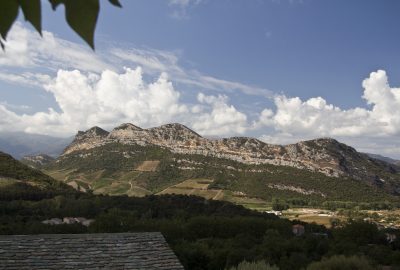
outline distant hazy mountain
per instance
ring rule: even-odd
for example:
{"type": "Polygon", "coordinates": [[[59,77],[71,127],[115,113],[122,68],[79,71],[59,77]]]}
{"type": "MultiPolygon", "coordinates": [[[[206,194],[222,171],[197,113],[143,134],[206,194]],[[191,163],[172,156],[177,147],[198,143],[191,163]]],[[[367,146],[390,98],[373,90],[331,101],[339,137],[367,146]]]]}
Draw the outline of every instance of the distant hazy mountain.
{"type": "Polygon", "coordinates": [[[0,151],[2,151],[11,154],[15,159],[20,159],[24,156],[42,154],[46,154],[50,156],[57,156],[62,153],[62,152],[67,145],[70,144],[73,138],[72,137],[66,138],[61,138],[48,136],[44,135],[23,133],[24,132],[7,132],[3,133],[0,133],[0,151]]]}
{"type": "Polygon", "coordinates": [[[365,153],[369,156],[376,159],[384,161],[388,163],[394,164],[400,166],[400,160],[398,160],[387,157],[377,154],[365,153]]]}

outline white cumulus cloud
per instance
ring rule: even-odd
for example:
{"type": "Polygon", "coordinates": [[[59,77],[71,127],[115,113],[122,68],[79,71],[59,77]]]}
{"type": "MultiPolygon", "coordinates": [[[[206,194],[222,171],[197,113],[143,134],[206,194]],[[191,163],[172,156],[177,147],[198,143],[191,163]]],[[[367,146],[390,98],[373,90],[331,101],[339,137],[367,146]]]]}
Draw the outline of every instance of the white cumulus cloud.
{"type": "Polygon", "coordinates": [[[393,140],[395,136],[400,136],[400,88],[393,88],[389,86],[388,78],[386,72],[382,70],[370,73],[370,76],[363,81],[362,85],[364,89],[363,97],[370,108],[361,108],[357,107],[348,110],[344,110],[339,107],[330,104],[324,99],[320,97],[312,98],[304,101],[297,97],[290,98],[283,95],[275,96],[274,101],[276,108],[274,112],[270,109],[266,109],[261,113],[257,124],[273,128],[275,131],[274,135],[268,134],[260,137],[266,141],[271,141],[278,142],[280,137],[282,143],[292,142],[301,138],[312,138],[326,136],[346,139],[366,137],[371,138],[386,137],[393,140]]]}
{"type": "Polygon", "coordinates": [[[197,98],[200,104],[205,104],[211,107],[211,111],[202,113],[195,117],[195,121],[192,125],[193,128],[201,134],[212,136],[216,136],[226,134],[242,134],[247,131],[249,127],[246,114],[243,113],[237,110],[233,105],[229,105],[227,96],[220,95],[218,96],[209,96],[199,93],[197,98]]]}
{"type": "MultiPolygon", "coordinates": [[[[5,52],[0,50],[0,81],[39,88],[38,96],[45,91],[55,99],[57,106],[44,111],[36,111],[34,104],[28,104],[36,113],[29,114],[25,111],[9,105],[6,101],[0,99],[0,131],[22,131],[45,134],[66,136],[95,125],[109,129],[123,122],[130,122],[145,127],[154,126],[171,122],[180,122],[187,125],[203,135],[210,136],[257,135],[266,142],[275,143],[287,143],[324,136],[334,137],[366,151],[388,153],[393,156],[399,156],[400,116],[400,88],[390,87],[386,71],[380,70],[371,73],[362,83],[364,90],[361,96],[365,100],[366,106],[353,108],[345,110],[321,97],[315,97],[305,100],[299,97],[290,97],[283,95],[275,95],[267,89],[213,77],[192,69],[187,69],[180,65],[180,53],[146,48],[123,48],[113,44],[100,48],[94,53],[89,48],[61,39],[49,32],[43,31],[43,38],[16,22],[9,34],[5,52]],[[274,105],[266,108],[260,112],[253,108],[240,111],[240,103],[230,104],[229,95],[233,93],[238,93],[243,97],[249,95],[260,97],[260,103],[265,98],[272,99],[274,105]],[[178,83],[179,89],[172,83],[178,83]],[[123,66],[133,67],[123,69],[123,66]]],[[[199,1],[170,1],[171,6],[186,8],[199,3],[199,1]]]]}
{"type": "Polygon", "coordinates": [[[7,109],[4,105],[0,105],[1,120],[0,125],[0,130],[9,130],[10,126],[15,130],[23,130],[29,132],[56,135],[63,135],[75,133],[78,129],[84,129],[96,125],[111,128],[122,122],[131,122],[146,126],[160,124],[171,121],[188,111],[186,105],[180,104],[179,99],[180,94],[175,90],[165,74],[161,75],[156,81],[148,84],[143,80],[141,68],[133,69],[126,68],[124,73],[119,74],[113,71],[105,70],[99,75],[92,73],[85,74],[77,70],[69,71],[59,70],[56,77],[43,87],[53,95],[60,109],[60,113],[50,108],[48,112],[40,112],[30,115],[18,115],[7,109]]]}
{"type": "Polygon", "coordinates": [[[126,68],[122,74],[109,70],[105,70],[99,75],[95,73],[84,73],[78,70],[59,70],[55,78],[50,79],[43,85],[44,89],[53,95],[59,107],[59,112],[52,108],[45,112],[18,115],[4,105],[0,104],[0,131],[23,131],[33,133],[64,136],[73,134],[78,130],[86,129],[96,125],[108,129],[112,128],[123,122],[130,122],[143,127],[155,126],[172,122],[181,122],[191,126],[204,135],[226,135],[245,132],[247,124],[247,119],[246,115],[236,110],[234,106],[228,104],[228,98],[224,96],[207,96],[203,94],[198,94],[198,103],[189,105],[181,103],[180,92],[176,90],[166,73],[162,73],[154,82],[148,83],[143,79],[143,70],[139,67],[135,69],[126,68]]]}

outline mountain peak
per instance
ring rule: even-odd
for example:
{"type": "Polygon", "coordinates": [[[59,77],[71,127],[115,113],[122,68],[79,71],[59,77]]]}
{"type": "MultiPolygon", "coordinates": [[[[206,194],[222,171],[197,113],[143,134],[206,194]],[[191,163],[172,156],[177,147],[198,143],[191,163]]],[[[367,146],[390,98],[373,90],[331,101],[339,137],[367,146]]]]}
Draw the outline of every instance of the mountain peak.
{"type": "Polygon", "coordinates": [[[76,138],[79,137],[96,136],[102,137],[106,137],[109,133],[109,132],[97,126],[95,126],[85,131],[78,131],[76,138]]]}
{"type": "Polygon", "coordinates": [[[313,147],[317,149],[322,148],[327,149],[331,151],[338,151],[349,154],[351,153],[354,154],[356,153],[359,154],[354,148],[338,141],[335,139],[327,137],[323,138],[319,138],[302,142],[299,144],[303,143],[311,147],[313,147]]]}
{"type": "Polygon", "coordinates": [[[74,151],[77,150],[87,149],[92,147],[93,145],[97,145],[102,143],[103,139],[107,138],[109,134],[109,132],[97,126],[95,126],[85,131],[79,131],[72,142],[69,146],[67,146],[62,155],[64,155],[74,151]]]}
{"type": "Polygon", "coordinates": [[[179,140],[179,141],[195,139],[202,138],[200,135],[186,126],[182,124],[176,123],[170,123],[172,124],[167,124],[152,128],[148,129],[147,131],[157,138],[159,138],[165,140],[179,140]]]}
{"type": "Polygon", "coordinates": [[[190,132],[194,133],[198,135],[198,134],[191,129],[184,125],[179,123],[168,123],[170,124],[165,124],[158,127],[160,128],[164,128],[180,130],[186,130],[190,132]]]}
{"type": "Polygon", "coordinates": [[[324,144],[339,144],[339,143],[336,139],[329,137],[322,137],[318,138],[309,140],[301,141],[300,144],[301,142],[306,143],[316,143],[321,145],[324,144]]]}
{"type": "Polygon", "coordinates": [[[130,123],[124,123],[113,129],[114,130],[135,130],[139,131],[143,130],[143,129],[137,126],[130,123]]]}

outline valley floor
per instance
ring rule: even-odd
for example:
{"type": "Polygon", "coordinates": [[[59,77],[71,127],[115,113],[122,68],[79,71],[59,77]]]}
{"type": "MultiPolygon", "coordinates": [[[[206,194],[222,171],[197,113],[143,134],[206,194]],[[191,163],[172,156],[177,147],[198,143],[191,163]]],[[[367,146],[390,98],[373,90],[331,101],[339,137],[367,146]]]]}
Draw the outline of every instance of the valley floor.
{"type": "Polygon", "coordinates": [[[266,212],[273,213],[283,218],[286,218],[290,220],[298,220],[309,223],[315,223],[319,225],[323,225],[328,228],[332,228],[332,225],[342,224],[351,219],[361,219],[377,224],[379,227],[386,228],[400,229],[400,209],[384,210],[359,210],[349,209],[351,210],[340,209],[335,211],[331,211],[327,209],[317,208],[291,208],[281,211],[273,211],[270,203],[256,204],[251,204],[247,203],[242,205],[248,208],[262,212],[266,212]]]}

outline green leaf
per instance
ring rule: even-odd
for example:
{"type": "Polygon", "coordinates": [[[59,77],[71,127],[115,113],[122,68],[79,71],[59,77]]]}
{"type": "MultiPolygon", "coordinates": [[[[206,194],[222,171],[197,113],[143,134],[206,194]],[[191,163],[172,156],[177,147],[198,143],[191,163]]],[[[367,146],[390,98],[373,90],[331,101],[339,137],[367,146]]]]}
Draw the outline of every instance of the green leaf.
{"type": "MultiPolygon", "coordinates": [[[[65,8],[66,19],[69,25],[79,36],[85,40],[92,49],[94,49],[94,34],[100,7],[99,0],[49,0],[54,11],[60,4],[64,4],[65,8]]],[[[111,4],[118,7],[123,7],[118,0],[108,0],[111,4]]]]}
{"type": "MultiPolygon", "coordinates": [[[[17,0],[0,0],[0,35],[2,39],[6,40],[7,34],[18,15],[19,6],[17,0]]],[[[4,50],[4,45],[2,41],[1,46],[4,50]]]]}
{"type": "Polygon", "coordinates": [[[23,12],[25,19],[26,20],[30,22],[41,35],[41,4],[40,0],[18,0],[21,8],[23,12]]]}
{"type": "Polygon", "coordinates": [[[49,0],[50,4],[51,3],[53,11],[54,10],[55,10],[59,4],[63,3],[63,0],[49,0]]]}
{"type": "Polygon", "coordinates": [[[99,6],[99,0],[71,0],[66,2],[66,18],[68,23],[74,31],[84,39],[93,50],[94,48],[94,34],[100,7],[99,6]]]}
{"type": "Polygon", "coordinates": [[[99,4],[99,0],[49,0],[54,10],[58,5],[62,3],[65,7],[65,13],[66,19],[71,28],[82,38],[86,41],[91,48],[94,49],[94,33],[100,8],[99,4]]]}
{"type": "Polygon", "coordinates": [[[113,5],[118,7],[122,7],[122,6],[119,1],[120,0],[109,0],[109,2],[113,5]]]}

